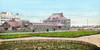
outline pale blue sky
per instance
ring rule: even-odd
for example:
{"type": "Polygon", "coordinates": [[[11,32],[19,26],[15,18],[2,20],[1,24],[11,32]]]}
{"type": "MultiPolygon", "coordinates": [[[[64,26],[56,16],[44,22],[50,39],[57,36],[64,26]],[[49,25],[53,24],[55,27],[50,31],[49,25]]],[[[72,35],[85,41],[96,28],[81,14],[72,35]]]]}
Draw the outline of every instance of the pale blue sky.
{"type": "Polygon", "coordinates": [[[71,20],[72,25],[86,25],[86,21],[88,17],[89,23],[91,25],[93,25],[100,24],[100,0],[0,0],[0,12],[9,11],[13,13],[13,14],[18,13],[21,15],[21,19],[28,20],[30,20],[32,22],[41,22],[39,21],[47,18],[54,13],[59,13],[63,12],[65,17],[70,18],[71,20]]]}

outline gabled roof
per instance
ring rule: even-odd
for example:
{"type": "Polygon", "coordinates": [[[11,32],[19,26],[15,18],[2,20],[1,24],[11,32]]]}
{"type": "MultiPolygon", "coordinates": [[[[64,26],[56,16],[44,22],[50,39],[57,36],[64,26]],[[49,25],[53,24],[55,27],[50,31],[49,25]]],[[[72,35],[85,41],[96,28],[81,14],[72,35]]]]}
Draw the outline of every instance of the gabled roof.
{"type": "Polygon", "coordinates": [[[21,22],[19,21],[12,20],[9,20],[5,22],[8,23],[10,26],[15,27],[20,26],[21,22]]]}
{"type": "Polygon", "coordinates": [[[67,18],[63,16],[63,13],[55,13],[48,18],[45,20],[66,20],[67,18]]]}

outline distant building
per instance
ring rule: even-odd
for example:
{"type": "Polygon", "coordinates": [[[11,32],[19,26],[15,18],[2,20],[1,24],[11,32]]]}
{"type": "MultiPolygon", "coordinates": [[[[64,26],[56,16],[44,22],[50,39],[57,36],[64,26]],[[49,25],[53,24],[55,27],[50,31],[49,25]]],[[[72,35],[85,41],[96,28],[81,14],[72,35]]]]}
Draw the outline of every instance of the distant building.
{"type": "Polygon", "coordinates": [[[70,19],[68,19],[62,15],[64,14],[62,13],[54,13],[54,14],[50,16],[50,17],[43,21],[43,23],[47,23],[56,25],[57,29],[69,29],[70,27],[70,19]]]}
{"type": "Polygon", "coordinates": [[[13,18],[17,21],[20,20],[20,17],[18,13],[16,14],[15,15],[9,12],[3,12],[1,13],[0,14],[0,25],[2,25],[5,21],[10,20],[14,19],[13,18]]]}
{"type": "Polygon", "coordinates": [[[31,29],[29,27],[31,23],[28,21],[23,20],[25,21],[21,20],[19,21],[15,21],[15,19],[14,19],[6,21],[5,22],[2,26],[2,31],[29,31],[31,29]]]}

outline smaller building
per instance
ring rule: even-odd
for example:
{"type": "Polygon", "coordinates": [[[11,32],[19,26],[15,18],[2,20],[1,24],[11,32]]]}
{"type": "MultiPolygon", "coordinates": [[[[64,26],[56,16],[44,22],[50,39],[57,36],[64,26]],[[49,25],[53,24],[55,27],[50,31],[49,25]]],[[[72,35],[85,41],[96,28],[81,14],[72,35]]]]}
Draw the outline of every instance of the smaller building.
{"type": "Polygon", "coordinates": [[[31,29],[29,28],[30,22],[28,21],[24,21],[26,20],[22,21],[24,20],[17,21],[14,19],[6,21],[5,22],[2,26],[2,31],[29,31],[31,29]]]}

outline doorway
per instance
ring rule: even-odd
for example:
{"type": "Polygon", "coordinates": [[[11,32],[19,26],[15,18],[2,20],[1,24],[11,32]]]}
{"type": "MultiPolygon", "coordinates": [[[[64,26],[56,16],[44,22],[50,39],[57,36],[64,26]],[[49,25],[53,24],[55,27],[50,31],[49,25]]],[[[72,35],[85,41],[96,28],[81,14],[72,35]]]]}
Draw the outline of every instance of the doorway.
{"type": "Polygon", "coordinates": [[[58,25],[58,29],[61,29],[63,27],[59,26],[58,25]]]}

